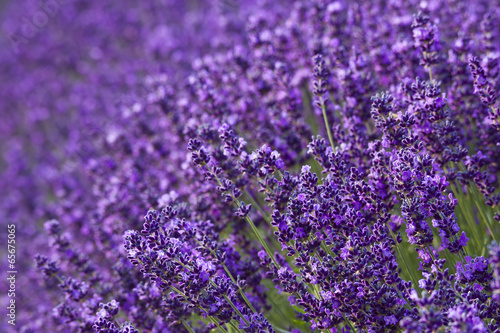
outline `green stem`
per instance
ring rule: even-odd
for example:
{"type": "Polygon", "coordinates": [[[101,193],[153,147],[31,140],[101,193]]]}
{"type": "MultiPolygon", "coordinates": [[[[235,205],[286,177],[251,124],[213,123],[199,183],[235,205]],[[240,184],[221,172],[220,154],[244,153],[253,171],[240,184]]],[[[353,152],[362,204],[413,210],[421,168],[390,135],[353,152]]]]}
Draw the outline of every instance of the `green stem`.
{"type": "Polygon", "coordinates": [[[233,309],[242,319],[248,326],[249,323],[248,321],[244,316],[234,304],[226,295],[223,295],[224,299],[228,302],[233,309]]]}
{"type": "Polygon", "coordinates": [[[347,319],[344,315],[343,313],[342,316],[345,322],[349,325],[353,332],[357,332],[356,331],[353,324],[352,324],[350,320],[347,319]]]}
{"type": "Polygon", "coordinates": [[[256,208],[261,214],[264,220],[266,220],[270,225],[273,229],[273,227],[271,224],[271,218],[265,213],[263,209],[260,205],[253,197],[248,191],[249,190],[245,189],[244,192],[248,198],[248,199],[252,205],[254,205],[256,208]]]}
{"type": "MultiPolygon", "coordinates": [[[[257,228],[249,216],[246,216],[245,218],[251,227],[254,233],[263,247],[267,254],[279,270],[280,266],[275,259],[273,254],[266,243],[265,242],[259,232],[257,228]]],[[[234,201],[237,205],[239,208],[241,204],[239,200],[231,193],[230,194],[231,198],[232,197],[234,201]]],[[[220,186],[224,186],[223,185],[219,178],[214,173],[214,176],[216,180],[219,184],[220,186]]]]}
{"type": "MultiPolygon", "coordinates": [[[[228,297],[225,295],[223,295],[223,296],[233,309],[245,322],[247,325],[248,323],[247,321],[241,313],[228,297]]],[[[210,279],[209,278],[209,282],[216,288],[219,287],[210,279]]],[[[184,267],[189,270],[192,270],[178,261],[176,261],[184,267]]],[[[180,293],[176,288],[172,286],[171,288],[174,290],[175,290],[180,293]]],[[[187,296],[183,295],[183,296],[187,298],[187,296]]]]}
{"type": "Polygon", "coordinates": [[[276,327],[272,327],[275,328],[273,329],[280,333],[291,333],[290,331],[276,327]]]}
{"type": "Polygon", "coordinates": [[[481,207],[481,205],[477,199],[480,194],[476,187],[473,185],[472,187],[471,185],[472,192],[474,192],[472,195],[477,208],[487,227],[490,232],[492,238],[498,243],[499,243],[499,241],[494,231],[493,231],[490,219],[485,216],[483,207],[481,207]]]}
{"type": "MultiPolygon", "coordinates": [[[[478,210],[486,225],[486,226],[490,232],[492,238],[498,243],[499,241],[497,238],[495,233],[493,232],[491,222],[490,224],[490,219],[485,216],[484,214],[484,210],[481,204],[484,201],[479,202],[478,198],[482,198],[482,195],[475,184],[470,184],[469,188],[471,192],[470,194],[473,199],[478,210]]],[[[459,165],[459,169],[463,171],[464,170],[466,170],[466,168],[462,161],[459,165]]],[[[460,193],[460,189],[458,188],[458,189],[460,193]]],[[[470,209],[469,206],[468,209],[470,209]]],[[[473,215],[472,212],[471,215],[473,215]]]]}
{"type": "MultiPolygon", "coordinates": [[[[223,297],[227,300],[231,307],[241,316],[244,321],[248,324],[246,320],[236,307],[228,297],[224,295],[223,297]]],[[[244,294],[241,289],[239,289],[240,293],[245,300],[248,301],[248,304],[252,311],[256,313],[255,309],[253,307],[244,294]]],[[[230,276],[231,280],[236,284],[236,282],[231,274],[225,265],[223,264],[224,267],[226,271],[230,276]]],[[[185,268],[191,271],[191,268],[187,267],[177,260],[176,262],[177,262],[185,268]]],[[[211,280],[213,279],[209,279],[209,282],[217,289],[217,285],[211,280]]]]}
{"type": "Polygon", "coordinates": [[[234,329],[235,329],[236,332],[240,332],[245,333],[240,329],[239,328],[231,319],[231,321],[227,323],[234,329]]]}
{"type": "Polygon", "coordinates": [[[322,95],[320,98],[320,102],[323,115],[323,117],[327,131],[328,136],[332,149],[334,149],[333,138],[331,133],[330,126],[328,120],[328,118],[326,112],[326,106],[324,102],[322,95]]]}
{"type": "MultiPolygon", "coordinates": [[[[257,311],[256,310],[248,299],[243,290],[239,288],[239,292],[245,302],[249,307],[252,311],[252,312],[257,313],[257,311]]],[[[236,281],[232,275],[229,270],[223,262],[223,267],[226,272],[235,285],[237,285],[236,281]]]]}
{"type": "Polygon", "coordinates": [[[191,333],[195,333],[194,331],[185,320],[181,320],[182,323],[187,330],[191,333]]]}
{"type": "Polygon", "coordinates": [[[321,247],[333,258],[331,259],[335,258],[335,255],[331,250],[325,243],[323,240],[321,243],[321,247]]]}
{"type": "MultiPolygon", "coordinates": [[[[241,288],[239,288],[239,292],[242,297],[245,301],[246,303],[252,311],[252,312],[257,313],[256,309],[253,306],[246,296],[244,292],[241,288]]],[[[236,280],[231,273],[227,267],[223,262],[222,265],[225,271],[231,280],[235,285],[237,285],[237,281],[236,280]]],[[[205,249],[207,249],[215,256],[216,254],[212,249],[208,248],[205,249]]],[[[198,245],[203,246],[202,244],[195,240],[196,241],[198,245]]]]}
{"type": "MultiPolygon", "coordinates": [[[[227,333],[227,331],[225,330],[220,326],[215,318],[211,316],[207,316],[207,318],[215,324],[222,332],[227,333]]],[[[170,288],[180,295],[184,297],[185,299],[189,301],[189,298],[183,293],[175,287],[174,286],[170,286],[170,288]]],[[[204,313],[208,313],[202,306],[198,305],[197,307],[204,313]]]]}
{"type": "Polygon", "coordinates": [[[227,333],[227,331],[219,325],[216,319],[212,317],[209,317],[212,322],[224,333],[227,333]]]}
{"type": "Polygon", "coordinates": [[[461,211],[465,221],[465,223],[472,234],[474,238],[475,243],[476,243],[478,248],[480,248],[482,244],[480,241],[480,236],[479,236],[476,228],[469,223],[469,219],[473,223],[474,219],[472,212],[468,208],[470,207],[466,203],[466,199],[459,187],[456,183],[455,186],[451,185],[450,187],[454,195],[458,200],[458,205],[461,211]],[[467,207],[467,213],[465,208],[465,206],[467,207]]]}
{"type": "Polygon", "coordinates": [[[396,245],[395,246],[397,251],[399,255],[402,259],[406,268],[406,269],[409,273],[411,280],[415,287],[418,286],[418,280],[415,275],[414,277],[413,271],[410,267],[406,259],[406,258],[405,254],[404,256],[399,246],[400,245],[397,241],[397,238],[392,231],[389,226],[388,229],[391,235],[394,240],[396,245]]]}
{"type": "MultiPolygon", "coordinates": [[[[268,216],[260,205],[246,189],[245,188],[244,192],[246,195],[251,204],[259,211],[263,219],[267,222],[269,227],[274,231],[278,231],[276,230],[278,229],[271,224],[272,220],[271,220],[270,216],[268,216]]],[[[271,237],[271,241],[272,241],[271,245],[276,251],[281,252],[281,244],[273,237],[271,237]]]]}
{"type": "MultiPolygon", "coordinates": [[[[433,262],[438,269],[441,273],[443,272],[442,270],[436,262],[436,258],[434,256],[432,251],[427,247],[427,251],[428,250],[433,261],[433,262]]],[[[462,301],[465,301],[461,294],[456,291],[455,286],[451,283],[449,284],[451,288],[455,293],[457,297],[458,296],[462,301]]],[[[441,281],[440,283],[442,283],[441,281]]]]}
{"type": "Polygon", "coordinates": [[[264,241],[257,228],[253,222],[250,217],[247,216],[246,219],[247,221],[250,225],[256,236],[270,258],[278,269],[282,267],[279,265],[274,257],[273,253],[270,250],[268,246],[264,241]]]}

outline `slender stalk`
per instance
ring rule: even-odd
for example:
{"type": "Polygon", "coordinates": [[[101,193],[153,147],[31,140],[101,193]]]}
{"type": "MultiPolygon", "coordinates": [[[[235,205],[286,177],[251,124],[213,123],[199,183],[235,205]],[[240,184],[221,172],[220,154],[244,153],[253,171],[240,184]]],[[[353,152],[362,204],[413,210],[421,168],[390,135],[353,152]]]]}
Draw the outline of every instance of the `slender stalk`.
{"type": "MultiPolygon", "coordinates": [[[[246,189],[245,188],[244,192],[246,195],[251,204],[260,212],[263,219],[267,222],[269,227],[274,231],[277,231],[277,228],[272,225],[271,222],[272,221],[269,215],[268,216],[260,205],[246,189]]],[[[281,245],[279,241],[275,240],[277,239],[273,237],[271,237],[272,242],[271,244],[273,248],[277,251],[281,252],[280,249],[281,245]]]]}
{"type": "Polygon", "coordinates": [[[454,185],[456,186],[450,186],[451,189],[454,195],[458,200],[458,205],[461,211],[464,218],[466,224],[468,228],[472,233],[474,240],[477,244],[479,249],[481,246],[480,238],[475,227],[470,225],[469,220],[474,222],[474,218],[472,213],[467,209],[467,213],[464,207],[465,206],[469,207],[467,206],[465,201],[467,201],[465,197],[462,193],[457,184],[454,185]]]}
{"type": "MultiPolygon", "coordinates": [[[[220,326],[215,318],[211,316],[207,316],[207,318],[215,324],[222,332],[227,333],[227,331],[225,330],[220,326]]],[[[182,296],[187,300],[189,300],[189,298],[183,293],[179,290],[173,286],[170,286],[170,288],[180,295],[182,296]]],[[[198,305],[197,307],[203,312],[206,313],[208,313],[202,306],[198,305]]]]}
{"type": "Polygon", "coordinates": [[[343,313],[342,316],[344,320],[349,326],[352,330],[354,332],[356,332],[356,330],[350,320],[347,319],[344,315],[343,313]]]}
{"type": "MultiPolygon", "coordinates": [[[[236,313],[244,320],[247,325],[248,323],[248,321],[244,318],[243,314],[239,311],[232,301],[225,295],[223,296],[236,313]]],[[[217,285],[211,280],[213,279],[209,279],[209,281],[216,289],[217,287],[217,285]]],[[[191,269],[178,261],[177,262],[185,268],[191,271],[191,269]]],[[[252,311],[256,312],[255,311],[255,310],[252,311]]],[[[228,270],[227,272],[229,272],[228,270]]],[[[173,286],[172,288],[174,288],[173,286]]],[[[252,308],[253,309],[253,305],[252,308]]],[[[234,280],[233,281],[234,283],[234,280]]],[[[245,297],[246,299],[246,296],[245,297]]]]}
{"type": "MultiPolygon", "coordinates": [[[[190,300],[188,296],[186,295],[181,291],[172,285],[169,287],[175,292],[183,297],[187,300],[189,301],[190,300]]],[[[211,316],[207,316],[207,318],[215,324],[223,333],[227,333],[227,331],[222,328],[218,323],[216,319],[211,316]]],[[[202,306],[198,305],[197,307],[204,313],[208,313],[202,306]]],[[[163,282],[167,282],[163,279],[162,280],[163,282]]],[[[142,264],[143,263],[139,260],[140,263],[142,264]]],[[[186,267],[188,270],[189,268],[186,267]]],[[[185,267],[184,265],[182,266],[185,267]]]]}
{"type": "Polygon", "coordinates": [[[331,250],[325,243],[323,240],[321,243],[321,246],[326,252],[328,254],[333,258],[335,258],[336,257],[334,253],[331,250]]]}
{"type": "MultiPolygon", "coordinates": [[[[243,290],[239,288],[239,292],[242,297],[245,301],[245,302],[249,307],[252,311],[252,312],[257,313],[257,311],[256,310],[248,299],[243,290]]],[[[234,284],[237,284],[236,281],[225,264],[222,264],[224,269],[234,284]]]]}
{"type": "MultiPolygon", "coordinates": [[[[333,139],[328,119],[326,112],[326,106],[324,101],[323,96],[320,96],[320,103],[323,116],[323,117],[327,131],[328,136],[331,147],[334,149],[333,139]]],[[[321,79],[318,80],[321,82],[321,79]]]]}
{"type": "Polygon", "coordinates": [[[480,193],[479,192],[475,186],[473,185],[471,188],[473,193],[472,194],[473,199],[479,212],[487,227],[490,232],[492,238],[498,243],[499,243],[499,239],[497,238],[496,234],[492,228],[491,222],[489,218],[485,215],[480,203],[478,199],[477,199],[480,193]]]}
{"type": "Polygon", "coordinates": [[[256,208],[261,214],[264,220],[265,220],[269,223],[271,227],[274,227],[270,224],[271,222],[271,218],[265,213],[263,209],[260,205],[253,197],[248,191],[249,190],[245,189],[244,192],[246,195],[251,204],[255,206],[256,208]]]}
{"type": "Polygon", "coordinates": [[[219,325],[216,319],[212,317],[210,317],[210,319],[223,333],[227,333],[227,331],[219,325]]]}
{"type": "Polygon", "coordinates": [[[236,325],[238,324],[236,324],[231,320],[232,321],[228,322],[229,326],[230,324],[232,328],[235,329],[236,332],[240,332],[245,333],[236,325]]]}
{"type": "MultiPolygon", "coordinates": [[[[267,254],[276,266],[278,268],[282,267],[277,263],[277,262],[273,254],[264,240],[260,234],[257,228],[250,217],[246,216],[245,218],[249,224],[254,233],[263,247],[267,254]]],[[[234,201],[237,205],[237,207],[241,207],[241,203],[231,192],[230,194],[234,201]]],[[[216,180],[219,184],[220,186],[224,186],[223,185],[219,178],[214,173],[214,176],[216,180]]]]}
{"type": "Polygon", "coordinates": [[[276,327],[273,328],[279,333],[291,333],[290,331],[276,327]]]}
{"type": "MultiPolygon", "coordinates": [[[[440,272],[443,272],[441,268],[438,267],[440,266],[436,263],[436,259],[433,254],[431,250],[427,247],[427,251],[428,250],[433,261],[440,272]]],[[[458,298],[460,298],[460,300],[465,301],[461,294],[456,291],[454,284],[450,283],[450,286],[455,293],[458,298]]],[[[441,281],[440,283],[442,283],[441,281]]]]}
{"type": "MultiPolygon", "coordinates": [[[[473,184],[472,183],[469,187],[472,193],[470,193],[471,196],[474,201],[477,208],[486,226],[490,232],[492,238],[498,243],[499,241],[497,237],[492,228],[490,221],[491,220],[484,215],[483,207],[481,207],[481,204],[478,199],[482,196],[478,190],[477,185],[473,184]]],[[[459,165],[461,171],[466,170],[466,168],[462,161],[459,165]]],[[[470,210],[469,206],[466,207],[470,210]]],[[[473,216],[472,212],[470,216],[473,216]]],[[[460,193],[460,189],[458,189],[459,191],[460,193]]]]}
{"type": "Polygon", "coordinates": [[[234,304],[226,295],[223,295],[224,299],[228,302],[233,309],[241,318],[248,326],[249,323],[248,321],[244,316],[234,304]]]}
{"type": "Polygon", "coordinates": [[[258,230],[253,222],[250,217],[247,216],[246,219],[249,224],[257,237],[260,243],[261,243],[265,250],[268,255],[278,269],[282,267],[279,265],[274,257],[273,253],[272,253],[267,245],[264,241],[258,230]]]}
{"type": "Polygon", "coordinates": [[[413,286],[417,286],[418,284],[418,280],[415,275],[414,277],[413,271],[410,267],[406,259],[406,256],[404,256],[401,250],[397,241],[397,237],[394,235],[393,231],[389,228],[388,228],[390,233],[396,244],[395,246],[398,253],[401,258],[402,258],[407,271],[409,272],[412,282],[415,285],[413,286]]]}
{"type": "Polygon", "coordinates": [[[187,330],[191,333],[195,333],[194,331],[185,320],[181,320],[182,323],[187,330]]]}
{"type": "MultiPolygon", "coordinates": [[[[253,306],[246,296],[243,290],[239,288],[239,292],[242,297],[245,301],[245,302],[249,307],[252,311],[252,312],[257,313],[256,309],[253,306]]],[[[236,280],[231,273],[227,267],[223,262],[222,265],[225,271],[228,275],[232,282],[236,285],[237,285],[237,281],[236,280]]],[[[212,249],[208,248],[207,249],[215,256],[215,252],[212,249]]],[[[201,244],[195,240],[198,244],[198,245],[202,246],[202,244],[201,244]]]]}

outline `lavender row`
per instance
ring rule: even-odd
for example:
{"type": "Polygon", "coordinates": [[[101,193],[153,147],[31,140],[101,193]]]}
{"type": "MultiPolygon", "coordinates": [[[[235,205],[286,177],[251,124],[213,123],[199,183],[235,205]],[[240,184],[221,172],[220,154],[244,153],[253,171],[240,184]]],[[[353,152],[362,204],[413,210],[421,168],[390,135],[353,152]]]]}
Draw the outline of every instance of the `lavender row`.
{"type": "MultiPolygon", "coordinates": [[[[43,221],[50,240],[46,249],[46,234],[36,236],[25,260],[34,254],[39,276],[30,275],[27,284],[39,283],[44,288],[39,297],[47,300],[29,307],[39,320],[22,319],[23,331],[37,331],[43,325],[62,332],[424,332],[499,332],[499,206],[500,114],[497,100],[499,40],[495,28],[500,10],[495,1],[373,2],[300,1],[291,4],[218,2],[216,9],[192,1],[178,17],[187,17],[185,22],[172,24],[194,28],[192,43],[178,46],[186,38],[172,33],[162,55],[146,48],[116,62],[125,65],[151,61],[157,68],[141,67],[128,73],[133,78],[144,76],[144,83],[127,88],[112,84],[121,101],[117,105],[105,105],[100,113],[95,102],[75,116],[97,128],[90,147],[76,138],[86,132],[67,121],[57,136],[50,126],[33,132],[53,142],[49,157],[31,137],[24,142],[22,120],[12,118],[12,146],[37,151],[26,154],[34,160],[26,163],[6,147],[6,175],[23,175],[28,183],[14,183],[11,200],[6,201],[7,218],[17,217],[34,234],[43,221]],[[215,9],[222,27],[188,25],[215,9]],[[69,175],[49,169],[47,158],[72,165],[69,175]],[[83,154],[71,159],[57,154],[63,143],[83,154]],[[46,189],[37,187],[36,171],[47,177],[46,189]],[[33,186],[41,191],[38,195],[20,195],[33,186]]],[[[87,69],[96,76],[95,87],[102,87],[101,74],[113,72],[99,67],[87,69]]],[[[131,6],[128,14],[151,23],[131,6]]],[[[147,27],[142,33],[149,38],[159,27],[147,27]]],[[[113,66],[107,53],[98,64],[113,66]]],[[[58,91],[55,102],[68,100],[58,91]]],[[[146,8],[144,13],[157,14],[157,9],[146,8]]],[[[27,105],[28,115],[36,108],[27,105]]]]}

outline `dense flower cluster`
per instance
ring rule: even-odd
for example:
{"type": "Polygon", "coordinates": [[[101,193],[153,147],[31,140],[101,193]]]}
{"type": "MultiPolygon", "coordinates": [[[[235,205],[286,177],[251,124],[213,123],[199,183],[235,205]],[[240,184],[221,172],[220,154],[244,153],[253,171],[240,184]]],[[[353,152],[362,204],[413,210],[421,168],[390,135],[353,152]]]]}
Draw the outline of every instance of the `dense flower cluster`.
{"type": "Polygon", "coordinates": [[[247,332],[500,332],[500,105],[498,101],[500,40],[496,28],[500,15],[500,5],[493,0],[381,1],[312,0],[101,2],[48,0],[40,4],[27,0],[24,9],[18,1],[5,5],[3,29],[9,37],[0,52],[3,78],[15,81],[0,93],[3,121],[0,125],[0,186],[7,196],[0,203],[0,218],[18,225],[19,313],[15,327],[5,324],[5,331],[36,332],[158,333],[247,332]],[[52,9],[43,26],[38,11],[52,9]],[[15,22],[25,12],[33,14],[15,22]]]}

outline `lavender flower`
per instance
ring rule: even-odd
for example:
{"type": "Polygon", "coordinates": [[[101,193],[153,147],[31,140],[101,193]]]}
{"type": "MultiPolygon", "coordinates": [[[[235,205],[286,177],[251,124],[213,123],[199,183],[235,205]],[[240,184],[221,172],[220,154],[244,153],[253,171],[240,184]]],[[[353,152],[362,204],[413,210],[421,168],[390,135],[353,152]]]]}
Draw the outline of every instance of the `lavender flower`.
{"type": "Polygon", "coordinates": [[[23,304],[15,326],[1,331],[101,332],[190,333],[227,332],[499,332],[498,264],[500,145],[498,90],[498,35],[495,30],[499,9],[496,1],[364,2],[304,0],[284,1],[168,1],[135,3],[127,0],[118,3],[98,2],[13,2],[4,4],[0,74],[8,84],[0,92],[3,120],[0,124],[0,185],[6,198],[0,201],[0,219],[16,224],[16,268],[20,272],[16,287],[16,304],[23,304]]]}

